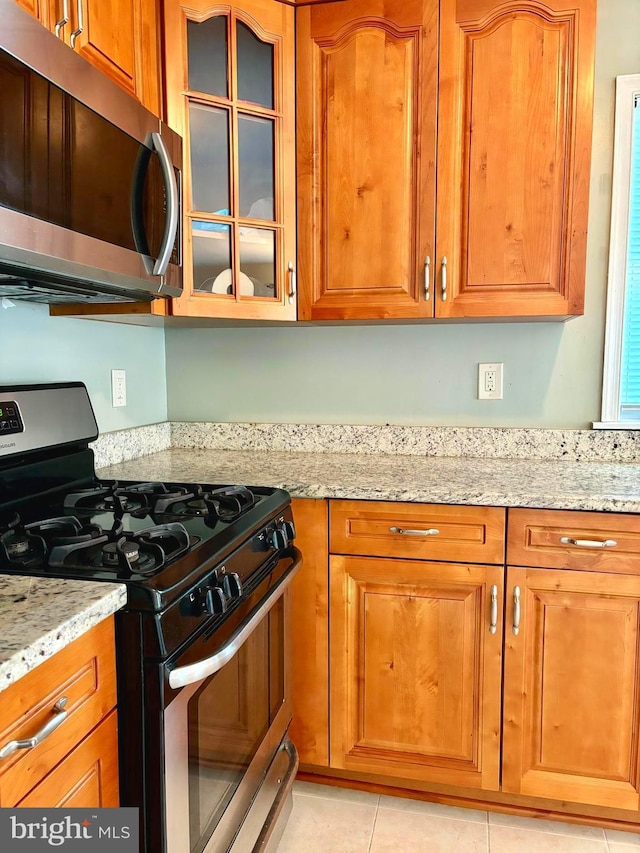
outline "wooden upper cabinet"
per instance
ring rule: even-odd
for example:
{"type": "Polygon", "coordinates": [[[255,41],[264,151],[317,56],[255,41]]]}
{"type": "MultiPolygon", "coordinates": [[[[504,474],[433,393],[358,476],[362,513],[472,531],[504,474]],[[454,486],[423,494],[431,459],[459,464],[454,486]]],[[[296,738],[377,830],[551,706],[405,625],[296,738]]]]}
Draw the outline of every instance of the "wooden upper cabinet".
{"type": "Polygon", "coordinates": [[[640,708],[637,685],[640,679],[640,578],[590,572],[509,567],[508,571],[505,648],[503,763],[503,792],[636,811],[640,808],[640,708]],[[520,590],[519,634],[513,634],[515,588],[520,590]]]}
{"type": "Polygon", "coordinates": [[[514,0],[499,4],[494,0],[441,0],[441,13],[437,217],[437,316],[454,317],[573,315],[583,313],[590,166],[595,26],[595,0],[514,0]],[[446,301],[443,289],[443,264],[446,257],[446,301]]]}
{"type": "Polygon", "coordinates": [[[433,253],[435,217],[435,172],[438,0],[350,0],[297,10],[298,197],[300,278],[299,319],[337,319],[423,317],[433,314],[432,302],[425,294],[425,257],[433,253]]]}
{"type": "Polygon", "coordinates": [[[161,115],[162,109],[160,86],[159,26],[157,0],[67,0],[66,7],[63,0],[15,0],[19,4],[62,40],[141,102],[156,115],[161,115]]]}
{"type": "Polygon", "coordinates": [[[159,115],[161,108],[159,85],[158,23],[156,0],[69,0],[75,8],[67,29],[71,45],[92,64],[137,98],[154,113],[159,115]]]}
{"type": "Polygon", "coordinates": [[[49,26],[49,7],[53,2],[53,0],[15,0],[15,2],[36,18],[47,27],[49,26]]]}
{"type": "Polygon", "coordinates": [[[184,195],[184,295],[172,302],[172,314],[185,316],[275,320],[296,320],[295,123],[294,8],[272,0],[248,0],[239,4],[222,5],[206,0],[188,0],[183,7],[179,2],[164,3],[168,121],[185,140],[184,195]]]}
{"type": "Polygon", "coordinates": [[[595,39],[595,0],[442,0],[438,2],[350,0],[298,9],[298,138],[300,281],[300,316],[304,319],[446,318],[574,315],[583,312],[595,39]]]}

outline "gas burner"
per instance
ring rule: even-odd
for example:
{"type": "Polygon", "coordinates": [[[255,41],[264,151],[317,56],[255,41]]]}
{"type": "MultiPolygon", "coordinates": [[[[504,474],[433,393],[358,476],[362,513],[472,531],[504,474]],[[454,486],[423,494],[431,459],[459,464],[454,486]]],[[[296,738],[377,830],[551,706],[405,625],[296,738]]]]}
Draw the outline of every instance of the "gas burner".
{"type": "Polygon", "coordinates": [[[233,521],[256,504],[257,498],[251,490],[243,486],[224,486],[216,488],[211,491],[205,493],[203,497],[205,501],[215,507],[215,513],[219,519],[226,522],[233,521]]]}
{"type": "Polygon", "coordinates": [[[0,568],[4,567],[9,568],[16,566],[32,568],[43,565],[46,561],[47,547],[46,542],[39,536],[33,534],[26,529],[19,515],[15,513],[0,520],[0,568]]]}
{"type": "Polygon", "coordinates": [[[131,494],[130,490],[120,488],[118,482],[113,482],[67,494],[64,499],[64,507],[68,509],[121,513],[144,510],[148,505],[143,494],[139,493],[131,494]]]}

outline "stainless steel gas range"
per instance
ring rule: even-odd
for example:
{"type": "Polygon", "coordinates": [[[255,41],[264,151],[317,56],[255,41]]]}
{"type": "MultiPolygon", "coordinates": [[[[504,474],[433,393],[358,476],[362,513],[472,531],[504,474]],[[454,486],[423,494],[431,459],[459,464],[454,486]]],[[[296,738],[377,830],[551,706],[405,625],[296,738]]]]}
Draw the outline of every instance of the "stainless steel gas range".
{"type": "Polygon", "coordinates": [[[301,564],[288,494],[281,490],[230,485],[101,481],[96,476],[89,442],[97,437],[97,427],[86,389],[80,382],[55,385],[0,386],[0,573],[119,582],[127,586],[127,606],[116,615],[121,804],[140,807],[143,853],[261,853],[275,849],[291,806],[291,788],[299,760],[287,734],[290,716],[288,696],[287,588],[301,564]]]}

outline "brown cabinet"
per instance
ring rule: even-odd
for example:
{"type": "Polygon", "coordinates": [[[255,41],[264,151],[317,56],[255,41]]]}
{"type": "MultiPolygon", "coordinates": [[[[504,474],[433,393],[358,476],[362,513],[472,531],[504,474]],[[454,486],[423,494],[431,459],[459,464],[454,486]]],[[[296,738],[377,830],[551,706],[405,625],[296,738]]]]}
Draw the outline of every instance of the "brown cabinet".
{"type": "Polygon", "coordinates": [[[508,571],[505,636],[504,724],[503,739],[503,792],[636,811],[640,808],[640,774],[638,760],[640,741],[640,709],[636,690],[640,676],[640,578],[601,573],[510,567],[508,571]],[[520,614],[515,613],[515,598],[519,599],[520,614]]]}
{"type": "Polygon", "coordinates": [[[331,766],[338,769],[490,790],[499,789],[500,686],[502,658],[501,615],[492,603],[502,599],[503,567],[355,557],[332,556],[330,560],[331,610],[331,766]]]}
{"type": "Polygon", "coordinates": [[[300,748],[304,771],[451,796],[476,807],[478,802],[582,819],[621,820],[628,827],[640,823],[640,707],[637,696],[640,668],[640,517],[627,514],[477,507],[343,500],[317,501],[297,500],[293,507],[304,564],[294,589],[294,740],[300,748]]]}
{"type": "Polygon", "coordinates": [[[161,115],[160,67],[157,0],[65,0],[16,0],[19,4],[93,65],[112,79],[157,115],[161,115]]]}
{"type": "Polygon", "coordinates": [[[498,790],[502,642],[501,635],[505,513],[503,509],[335,500],[328,502],[297,500],[293,508],[304,565],[293,587],[294,649],[292,734],[305,767],[323,767],[343,772],[493,790],[498,790]]]}
{"type": "Polygon", "coordinates": [[[207,0],[185,3],[165,3],[164,18],[168,121],[185,139],[184,198],[184,295],[172,301],[171,314],[181,316],[276,320],[296,320],[295,126],[294,9],[275,0],[247,0],[227,6],[214,6],[207,0]]]}
{"type": "Polygon", "coordinates": [[[348,1],[301,8],[298,13],[298,95],[300,318],[312,320],[437,317],[566,316],[583,312],[595,29],[595,0],[555,0],[543,6],[534,0],[439,0],[348,1]]]}
{"type": "Polygon", "coordinates": [[[519,509],[509,510],[508,567],[506,596],[503,761],[503,792],[636,811],[640,810],[640,707],[636,690],[640,676],[640,520],[634,515],[519,509]]]}
{"type": "Polygon", "coordinates": [[[27,749],[8,750],[0,763],[0,806],[118,806],[118,793],[115,652],[113,619],[107,619],[76,640],[0,694],[0,751],[15,741],[33,737],[46,726],[51,730],[38,745],[27,749]]]}

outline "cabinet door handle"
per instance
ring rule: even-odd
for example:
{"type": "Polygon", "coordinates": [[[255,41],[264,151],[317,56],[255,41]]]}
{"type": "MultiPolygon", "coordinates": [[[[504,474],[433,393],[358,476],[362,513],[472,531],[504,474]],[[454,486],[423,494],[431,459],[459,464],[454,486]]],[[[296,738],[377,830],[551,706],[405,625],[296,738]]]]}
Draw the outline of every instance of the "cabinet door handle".
{"type": "Polygon", "coordinates": [[[81,35],[84,30],[84,19],[83,0],[77,0],[77,27],[72,33],[70,39],[70,46],[74,48],[78,36],[81,35]]]}
{"type": "Polygon", "coordinates": [[[520,586],[515,586],[513,593],[513,623],[512,630],[514,635],[518,635],[520,630],[521,609],[520,598],[520,586]]]}
{"type": "Polygon", "coordinates": [[[296,295],[297,291],[297,275],[294,264],[291,260],[288,264],[289,281],[290,285],[289,292],[289,303],[292,304],[296,295]]]}
{"type": "Polygon", "coordinates": [[[424,296],[426,302],[430,299],[430,271],[431,261],[430,256],[426,256],[424,262],[424,296]]]}
{"type": "Polygon", "coordinates": [[[574,539],[574,538],[564,536],[559,539],[562,544],[585,548],[604,548],[617,546],[617,540],[607,539],[603,541],[574,539]]]}
{"type": "Polygon", "coordinates": [[[491,603],[490,626],[490,632],[492,635],[497,633],[498,607],[498,590],[497,585],[492,585],[490,590],[491,594],[491,603]]]}
{"type": "Polygon", "coordinates": [[[421,530],[417,529],[405,529],[393,526],[389,528],[389,532],[409,536],[437,536],[441,532],[437,529],[433,528],[421,530]]]}
{"type": "Polygon", "coordinates": [[[0,749],[0,760],[4,760],[18,750],[29,749],[36,747],[54,732],[64,721],[67,717],[68,713],[65,709],[68,699],[67,697],[61,697],[54,705],[52,711],[54,715],[33,737],[19,740],[15,740],[8,742],[5,746],[0,749]]]}
{"type": "Polygon", "coordinates": [[[70,14],[69,5],[69,0],[63,0],[63,17],[56,23],[55,30],[55,35],[59,38],[63,29],[69,21],[70,14]]]}
{"type": "Polygon", "coordinates": [[[441,299],[444,303],[447,299],[447,257],[443,256],[441,264],[441,299]]]}

